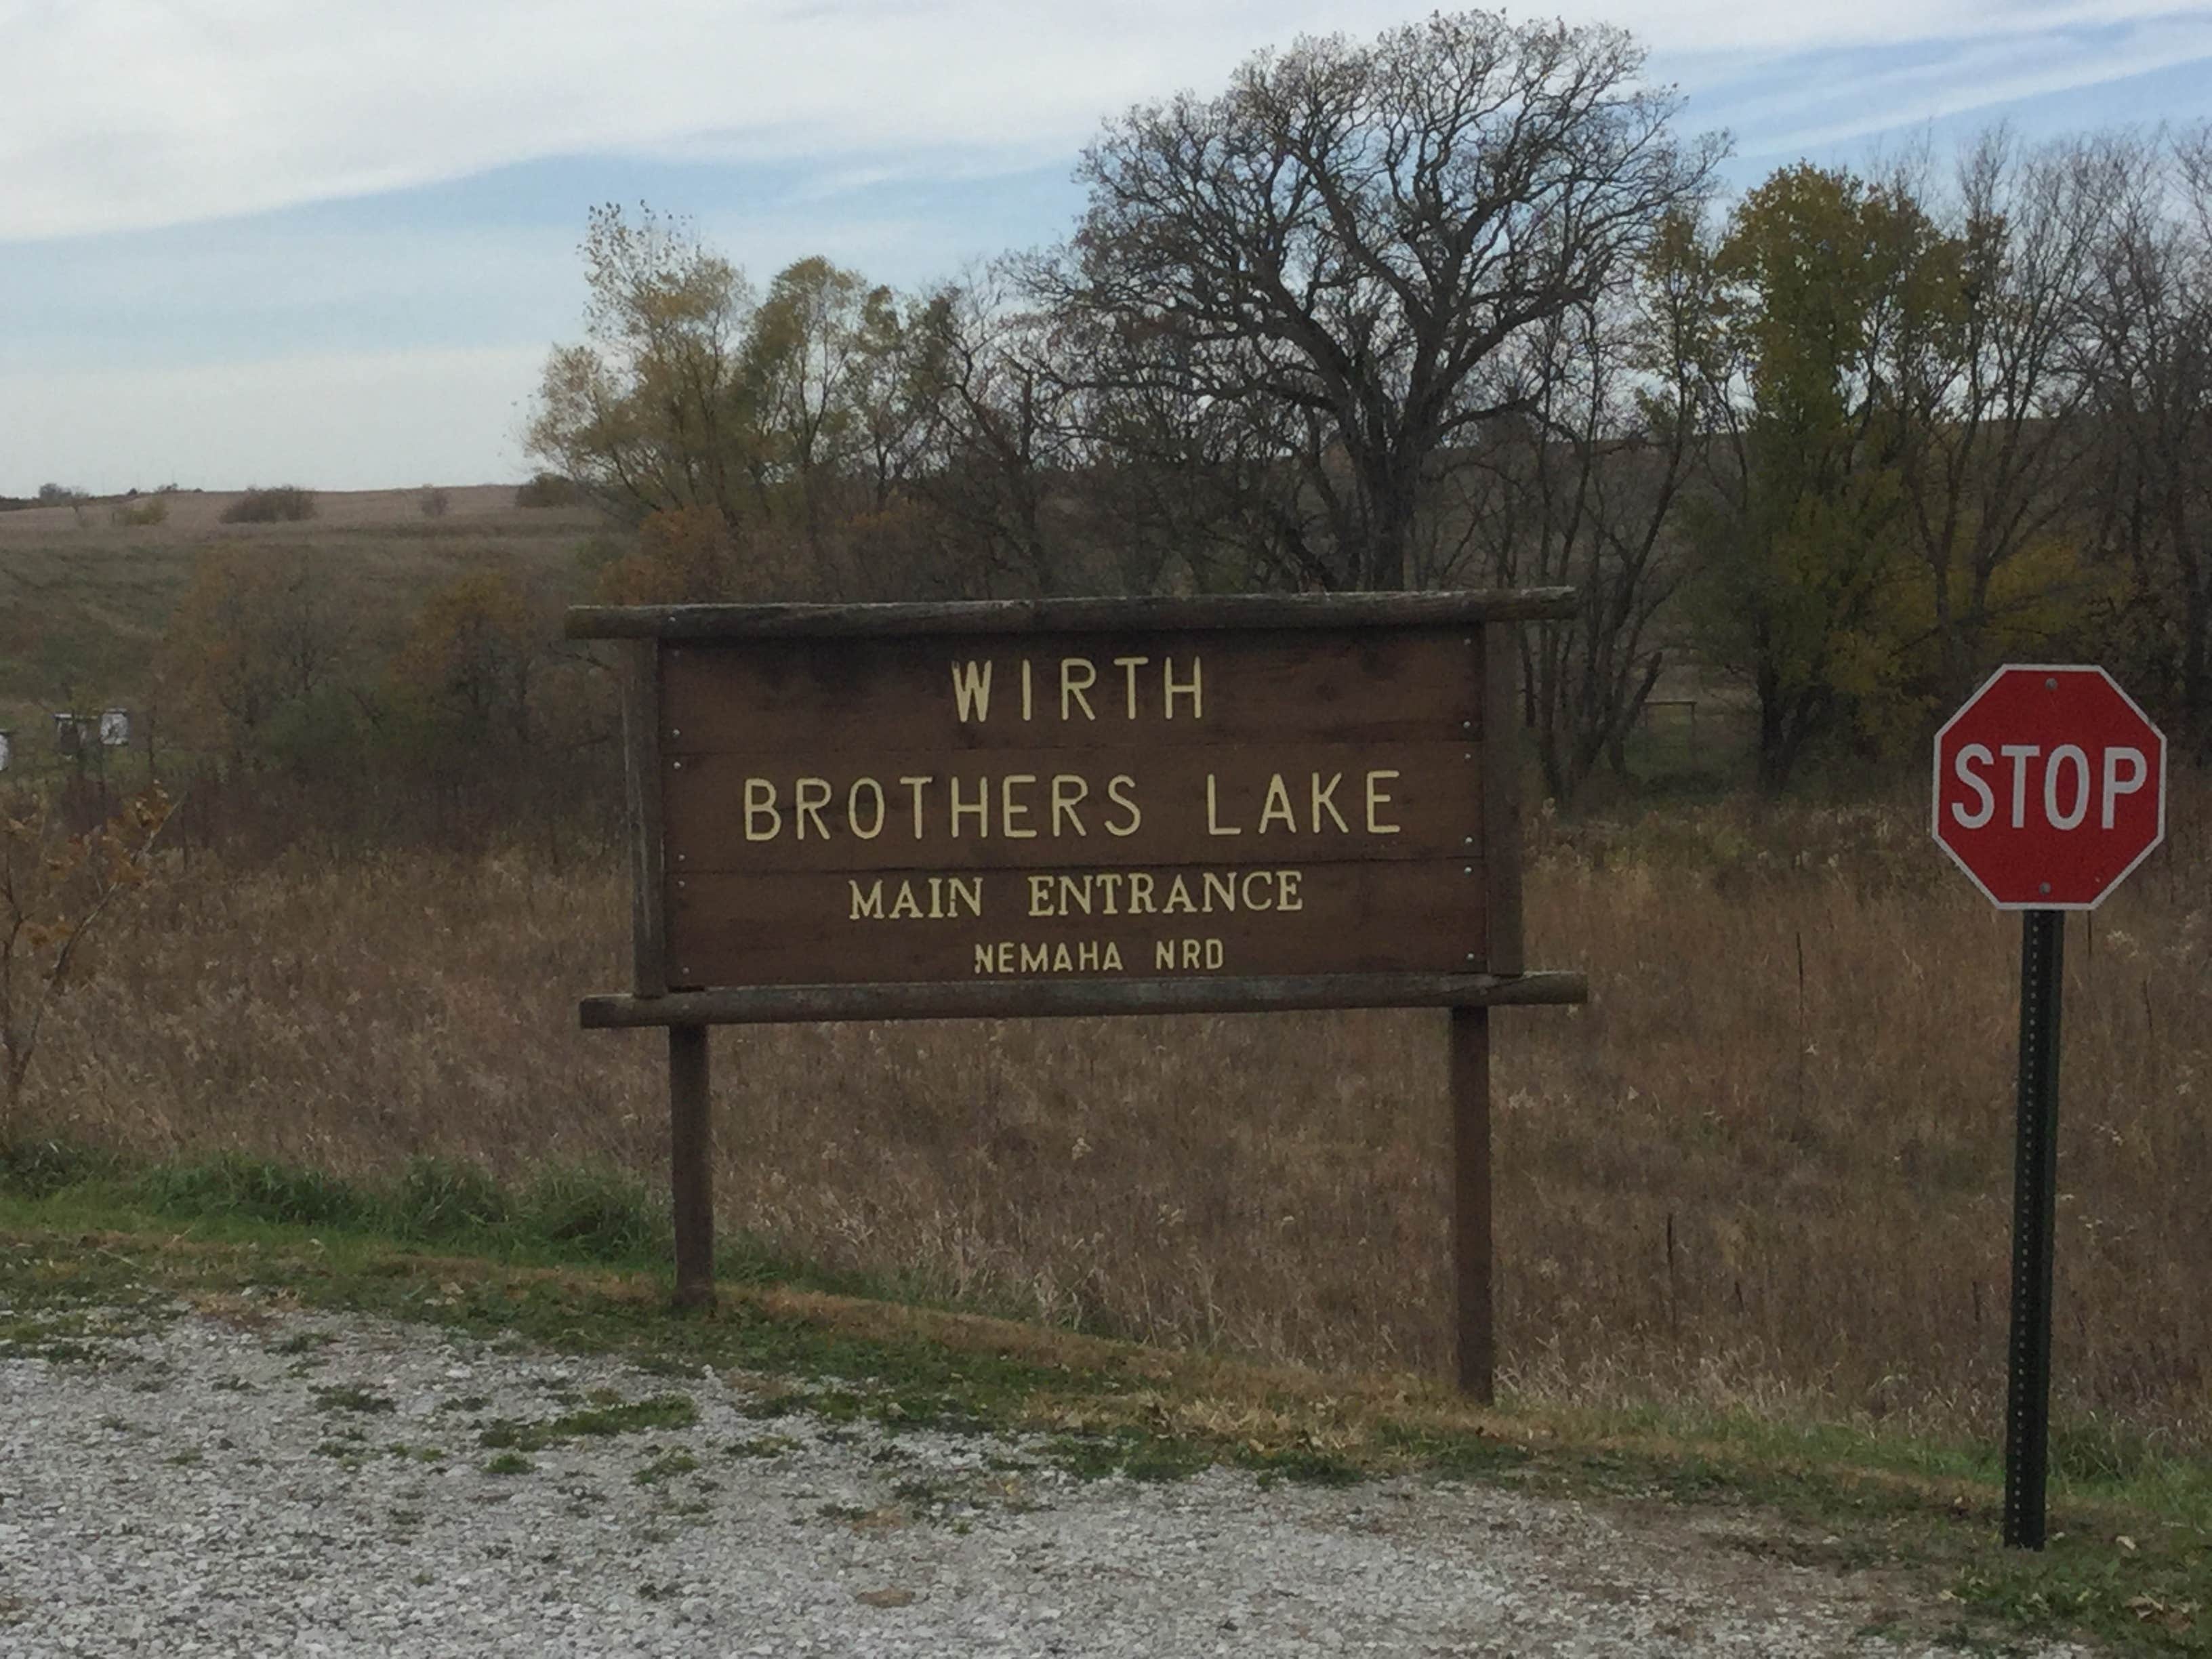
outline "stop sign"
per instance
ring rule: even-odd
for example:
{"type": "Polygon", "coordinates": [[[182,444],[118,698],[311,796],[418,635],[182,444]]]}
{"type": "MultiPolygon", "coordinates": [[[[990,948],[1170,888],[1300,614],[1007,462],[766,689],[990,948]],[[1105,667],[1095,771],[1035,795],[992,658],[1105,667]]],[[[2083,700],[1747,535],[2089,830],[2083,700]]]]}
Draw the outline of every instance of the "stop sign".
{"type": "Polygon", "coordinates": [[[2007,665],[1990,677],[1938,732],[1935,744],[1934,836],[1991,900],[2003,908],[2087,909],[2095,907],[2164,837],[2166,743],[2160,732],[2100,666],[2007,665]]]}

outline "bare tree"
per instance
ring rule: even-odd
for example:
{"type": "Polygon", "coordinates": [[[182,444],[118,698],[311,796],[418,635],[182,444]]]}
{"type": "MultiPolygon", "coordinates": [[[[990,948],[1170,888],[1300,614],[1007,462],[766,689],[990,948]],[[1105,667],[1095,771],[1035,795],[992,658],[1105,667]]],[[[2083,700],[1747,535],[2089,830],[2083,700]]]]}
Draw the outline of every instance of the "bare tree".
{"type": "Polygon", "coordinates": [[[2200,754],[2212,754],[2212,127],[2183,137],[2122,138],[2106,141],[2111,191],[2099,240],[2095,277],[2087,307],[2092,404],[2100,442],[2096,468],[2095,543],[2106,556],[2124,562],[2132,576],[2136,634],[2148,636],[2159,661],[2148,665],[2171,683],[2200,754]]]}
{"type": "MultiPolygon", "coordinates": [[[[1938,659],[1936,701],[1947,708],[1965,694],[1984,664],[1986,634],[2007,606],[2000,580],[2031,550],[2062,533],[2078,504],[2076,484],[2093,430],[2083,409],[2091,378],[2080,371],[2078,346],[2111,167],[2094,145],[2070,144],[2023,159],[2006,132],[1989,133],[1962,157],[1944,246],[1928,281],[1905,289],[1883,370],[1911,545],[1928,569],[1938,659]]],[[[1934,194],[1903,175],[1891,187],[1899,197],[1934,194]]],[[[2040,584],[2023,584],[2021,598],[2041,599],[2040,584]]]]}
{"type": "Polygon", "coordinates": [[[1668,127],[1680,100],[1640,83],[1644,54],[1627,35],[1611,27],[1510,24],[1498,15],[1473,11],[1433,16],[1358,46],[1332,36],[1251,58],[1219,96],[1140,106],[1110,125],[1083,159],[1090,202],[1071,246],[1036,271],[1040,292],[1066,313],[1172,339],[1176,349],[1127,353],[1115,365],[1124,374],[1167,377],[1175,393],[1256,412],[1262,429],[1285,410],[1318,440],[1282,454],[1327,521],[1327,541],[1310,550],[1307,583],[1336,589],[1401,586],[1441,449],[1503,410],[1480,394],[1477,370],[1504,346],[1572,306],[1595,302],[1668,211],[1698,198],[1721,147],[1712,140],[1683,149],[1668,127]]]}
{"type": "Polygon", "coordinates": [[[1696,234],[1686,216],[1672,224],[1632,291],[1567,310],[1528,333],[1504,366],[1528,416],[1492,423],[1480,434],[1461,471],[1473,494],[1465,513],[1490,580],[1503,585],[1573,585],[1579,605],[1573,619],[1523,635],[1523,691],[1547,788],[1557,800],[1570,800],[1601,760],[1625,772],[1625,744],[1662,670],[1662,617],[1686,568],[1676,513],[1699,452],[1698,340],[1711,305],[1696,262],[1675,256],[1696,234]]]}

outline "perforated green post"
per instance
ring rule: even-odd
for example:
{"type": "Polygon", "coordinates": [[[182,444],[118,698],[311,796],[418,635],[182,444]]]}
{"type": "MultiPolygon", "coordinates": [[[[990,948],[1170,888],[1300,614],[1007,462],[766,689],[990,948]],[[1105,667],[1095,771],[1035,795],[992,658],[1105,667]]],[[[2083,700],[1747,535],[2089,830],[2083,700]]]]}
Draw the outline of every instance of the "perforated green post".
{"type": "Polygon", "coordinates": [[[2023,925],[2011,1321],[2009,1341],[2003,1540],[2008,1547],[2040,1550],[2045,1540],[2056,1181],[2056,1145],[2063,945],[2063,912],[2038,908],[2023,913],[2023,925]]]}

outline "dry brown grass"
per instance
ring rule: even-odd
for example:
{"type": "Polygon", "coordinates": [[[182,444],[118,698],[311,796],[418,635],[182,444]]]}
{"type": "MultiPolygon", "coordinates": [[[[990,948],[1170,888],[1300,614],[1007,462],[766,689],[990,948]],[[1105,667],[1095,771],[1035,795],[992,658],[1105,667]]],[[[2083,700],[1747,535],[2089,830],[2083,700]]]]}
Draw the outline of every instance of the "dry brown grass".
{"type": "MultiPolygon", "coordinates": [[[[1499,1014],[1498,1133],[1501,1335],[1509,1382],[1562,1404],[1666,1397],[1992,1434],[2003,1379],[2017,929],[1939,864],[1917,821],[1875,808],[1758,821],[1718,809],[1546,838],[1528,892],[1534,961],[1591,971],[1592,1006],[1499,1014]]],[[[1387,1014],[725,1031],[715,1037],[722,1221],[824,1263],[891,1273],[1051,1322],[1342,1370],[1437,1372],[1446,1359],[1442,1016],[1387,1014]]],[[[579,1032],[574,999],[619,986],[626,905],[614,856],[556,872],[517,853],[475,862],[404,860],[219,878],[204,860],[142,903],[48,1032],[30,1103],[42,1127],[163,1156],[235,1146],[360,1172],[436,1150],[511,1173],[544,1159],[604,1158],[659,1174],[666,1140],[658,1035],[579,1032]]],[[[2206,1103],[2206,847],[2165,853],[2069,944],[2057,1365],[2063,1408],[2197,1448],[2212,1443],[2212,1109],[2206,1103]]]]}

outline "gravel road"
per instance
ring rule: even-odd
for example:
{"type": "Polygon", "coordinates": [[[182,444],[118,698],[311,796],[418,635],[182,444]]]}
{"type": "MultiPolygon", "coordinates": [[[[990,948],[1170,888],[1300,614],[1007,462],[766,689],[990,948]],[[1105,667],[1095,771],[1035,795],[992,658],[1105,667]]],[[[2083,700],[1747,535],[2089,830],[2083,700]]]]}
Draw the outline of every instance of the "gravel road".
{"type": "Polygon", "coordinates": [[[1791,1565],[1759,1549],[1753,1518],[1568,1503],[1420,1479],[1312,1488],[1221,1470],[1181,1481],[1078,1480],[1011,1440],[880,1429],[775,1407],[760,1379],[661,1375],[360,1319],[289,1316],[240,1322],[192,1314],[117,1340],[100,1364],[0,1359],[0,1655],[378,1656],[492,1655],[1215,1656],[1893,1655],[1935,1650],[1874,1629],[1914,1629],[1896,1583],[1791,1565]]]}

